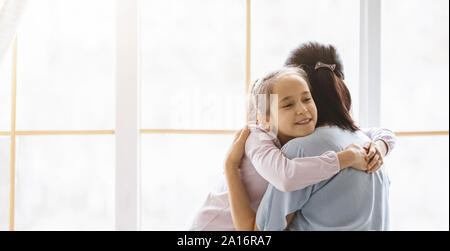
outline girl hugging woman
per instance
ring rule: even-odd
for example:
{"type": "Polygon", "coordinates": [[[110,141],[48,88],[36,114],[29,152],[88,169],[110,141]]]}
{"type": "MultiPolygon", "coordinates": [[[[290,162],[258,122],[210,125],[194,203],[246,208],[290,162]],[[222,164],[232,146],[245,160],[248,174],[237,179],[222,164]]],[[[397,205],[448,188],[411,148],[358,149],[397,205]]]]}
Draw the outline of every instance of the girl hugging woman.
{"type": "MultiPolygon", "coordinates": [[[[348,195],[339,203],[324,204],[316,211],[335,208],[352,198],[352,193],[358,196],[371,196],[376,197],[375,203],[386,203],[387,187],[376,183],[377,177],[388,181],[383,167],[383,159],[394,146],[397,139],[390,130],[376,128],[361,130],[355,125],[350,115],[351,103],[350,94],[344,82],[342,65],[334,47],[313,43],[301,45],[294,51],[287,62],[287,66],[260,79],[252,87],[251,94],[255,97],[266,97],[262,110],[257,98],[250,99],[252,107],[256,107],[258,121],[256,125],[249,125],[237,133],[225,162],[225,174],[213,191],[211,191],[199,211],[190,229],[221,231],[258,229],[257,225],[264,230],[284,230],[294,218],[293,230],[326,230],[341,229],[363,229],[384,230],[388,224],[386,212],[387,206],[376,206],[379,214],[365,212],[358,215],[343,215],[336,211],[325,210],[328,218],[326,222],[307,221],[301,211],[307,209],[313,212],[319,203],[311,203],[328,198],[326,193],[312,201],[311,194],[320,190],[331,190],[348,195]],[[355,186],[336,189],[339,185],[324,189],[325,185],[343,175],[344,183],[353,178],[355,186]],[[357,192],[365,189],[364,185],[378,189],[365,193],[357,192]],[[361,221],[372,221],[377,223],[363,225],[361,221]],[[368,215],[375,215],[380,217],[368,219],[368,215]],[[309,140],[295,142],[303,137],[309,140]],[[277,117],[275,121],[267,118],[277,117]],[[270,99],[274,95],[278,98],[270,99]]],[[[365,205],[350,212],[364,209],[374,205],[365,205]]]]}

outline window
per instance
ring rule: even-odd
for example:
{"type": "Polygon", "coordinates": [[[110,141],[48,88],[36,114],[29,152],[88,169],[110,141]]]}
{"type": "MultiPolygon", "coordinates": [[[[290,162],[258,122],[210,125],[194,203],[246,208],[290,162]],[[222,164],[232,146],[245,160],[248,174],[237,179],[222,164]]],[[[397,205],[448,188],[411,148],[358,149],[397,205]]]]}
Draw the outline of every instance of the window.
{"type": "Polygon", "coordinates": [[[15,219],[14,228],[18,230],[110,230],[123,228],[149,230],[187,230],[207,195],[223,176],[223,160],[236,131],[246,123],[246,86],[253,80],[283,65],[291,50],[303,42],[316,41],[335,45],[344,63],[346,80],[353,99],[353,115],[356,121],[363,120],[365,110],[373,111],[380,110],[381,126],[396,131],[400,137],[396,149],[385,159],[391,182],[390,192],[391,230],[448,230],[448,167],[449,163],[448,152],[448,0],[381,0],[379,9],[368,8],[369,14],[361,10],[373,0],[324,0],[320,1],[278,0],[116,0],[42,0],[29,2],[28,11],[18,36],[17,51],[11,50],[6,61],[0,67],[0,230],[7,230],[11,216],[15,219]],[[365,80],[374,76],[379,80],[380,99],[364,103],[365,80]],[[380,57],[381,73],[364,67],[362,62],[378,63],[369,58],[366,48],[380,57]],[[10,184],[15,187],[13,216],[9,213],[10,184]],[[17,69],[16,98],[11,95],[13,69],[17,69]],[[367,33],[379,35],[380,43],[366,40],[367,33]],[[126,195],[137,199],[130,204],[120,202],[126,195]],[[15,168],[15,179],[10,179],[11,165],[15,168]],[[117,90],[128,87],[131,93],[124,94],[117,90]],[[18,55],[18,63],[13,66],[12,55],[18,55]],[[10,126],[16,117],[16,130],[10,126]],[[12,103],[18,106],[14,115],[12,103]],[[128,165],[130,159],[137,163],[128,165]]]}
{"type": "Polygon", "coordinates": [[[158,1],[141,1],[141,101],[142,117],[141,129],[200,129],[233,130],[241,127],[245,118],[245,2],[240,0],[225,1],[217,0],[198,0],[184,1],[180,0],[158,1]]]}
{"type": "Polygon", "coordinates": [[[141,198],[142,208],[142,217],[141,222],[142,230],[186,230],[190,225],[196,213],[206,198],[208,194],[222,177],[223,173],[223,164],[224,155],[233,139],[233,135],[195,135],[173,134],[143,134],[142,139],[142,158],[141,162],[142,168],[141,174],[142,194],[141,198]]]}
{"type": "Polygon", "coordinates": [[[0,231],[8,230],[9,214],[9,209],[10,175],[10,137],[0,136],[0,201],[3,203],[0,203],[0,231]]]}
{"type": "Polygon", "coordinates": [[[10,136],[11,120],[11,102],[12,64],[13,66],[11,49],[7,54],[6,59],[0,65],[0,231],[8,230],[9,223],[10,179],[10,136]]]}
{"type": "Polygon", "coordinates": [[[70,135],[58,136],[53,135],[49,136],[17,136],[16,191],[15,230],[114,230],[114,136],[110,135],[70,135]]]}
{"type": "MultiPolygon", "coordinates": [[[[114,129],[115,109],[115,5],[113,1],[104,0],[88,1],[73,1],[44,0],[29,2],[28,10],[18,35],[17,98],[15,163],[15,206],[14,210],[15,230],[114,230],[114,174],[114,135],[97,135],[96,131],[114,129]]],[[[11,91],[8,91],[8,100],[11,100],[11,91]]],[[[2,171],[5,163],[1,163],[2,171]]]]}
{"type": "Polygon", "coordinates": [[[141,112],[142,130],[163,129],[172,133],[166,134],[142,134],[141,139],[141,224],[143,230],[182,230],[187,228],[212,186],[221,177],[224,154],[232,141],[232,134],[217,132],[235,130],[245,125],[245,94],[246,90],[245,75],[245,1],[197,0],[192,1],[173,0],[169,1],[141,1],[141,112]],[[195,134],[182,134],[192,130],[200,130],[195,134]],[[213,135],[204,133],[213,130],[213,135]]]}
{"type": "Polygon", "coordinates": [[[392,154],[386,158],[386,165],[391,182],[390,193],[390,214],[391,230],[448,230],[449,214],[449,160],[448,156],[449,146],[449,140],[448,136],[431,136],[429,137],[400,137],[396,148],[392,154]]]}
{"type": "Polygon", "coordinates": [[[44,0],[30,2],[29,11],[19,36],[17,107],[17,130],[108,130],[114,128],[115,62],[115,6],[112,1],[105,0],[87,1],[72,1],[44,0]]]}
{"type": "Polygon", "coordinates": [[[381,77],[382,97],[381,104],[382,124],[397,131],[419,131],[448,130],[449,126],[448,94],[449,90],[449,73],[448,69],[449,59],[449,2],[445,0],[428,1],[424,0],[397,0],[393,1],[382,1],[382,45],[381,62],[382,70],[381,77]]]}
{"type": "Polygon", "coordinates": [[[11,120],[11,87],[12,79],[11,81],[12,73],[12,60],[11,49],[7,55],[6,59],[0,66],[0,124],[0,131],[10,131],[11,125],[10,118],[11,120]]]}
{"type": "Polygon", "coordinates": [[[410,131],[447,131],[447,136],[434,136],[400,137],[396,150],[386,159],[392,183],[391,188],[391,230],[448,230],[448,214],[449,210],[448,193],[449,185],[448,166],[449,90],[449,32],[449,22],[448,1],[444,0],[429,1],[421,0],[381,1],[381,124],[385,127],[399,132],[410,131]]]}

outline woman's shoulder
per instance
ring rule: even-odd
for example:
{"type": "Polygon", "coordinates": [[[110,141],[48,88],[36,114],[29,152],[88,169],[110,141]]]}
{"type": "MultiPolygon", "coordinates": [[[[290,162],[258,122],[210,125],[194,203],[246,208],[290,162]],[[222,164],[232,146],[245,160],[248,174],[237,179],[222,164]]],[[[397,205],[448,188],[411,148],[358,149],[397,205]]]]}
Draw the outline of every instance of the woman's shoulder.
{"type": "Polygon", "coordinates": [[[316,128],[315,132],[309,136],[314,137],[323,137],[327,138],[340,137],[338,138],[347,137],[360,137],[365,134],[363,132],[359,130],[353,131],[341,128],[337,126],[325,126],[317,128],[316,128]]]}
{"type": "Polygon", "coordinates": [[[358,131],[353,132],[348,130],[345,130],[336,126],[324,126],[318,128],[311,134],[303,137],[299,137],[292,140],[287,143],[283,148],[293,148],[298,149],[295,151],[300,151],[306,147],[309,149],[312,147],[315,148],[326,148],[332,146],[340,146],[352,143],[359,143],[359,141],[365,141],[365,136],[362,132],[358,131]]]}
{"type": "Polygon", "coordinates": [[[301,143],[313,141],[320,139],[328,138],[333,137],[337,135],[342,133],[342,129],[338,127],[334,126],[323,126],[325,127],[320,127],[315,129],[315,131],[308,135],[302,137],[298,137],[288,142],[289,143],[301,143]]]}
{"type": "Polygon", "coordinates": [[[322,128],[316,128],[316,130],[312,133],[308,135],[302,137],[298,137],[293,139],[288,142],[283,146],[283,150],[286,149],[290,152],[300,153],[304,151],[305,148],[310,148],[312,145],[317,146],[322,142],[326,141],[326,139],[328,139],[330,135],[333,135],[332,131],[335,129],[328,128],[324,128],[320,127],[322,128]]]}

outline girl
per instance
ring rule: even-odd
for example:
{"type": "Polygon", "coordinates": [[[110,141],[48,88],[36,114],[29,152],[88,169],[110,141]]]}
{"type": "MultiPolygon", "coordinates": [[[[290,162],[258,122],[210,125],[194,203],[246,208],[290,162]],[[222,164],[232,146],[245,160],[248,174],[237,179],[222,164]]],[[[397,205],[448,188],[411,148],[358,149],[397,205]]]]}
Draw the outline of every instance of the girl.
{"type": "MultiPolygon", "coordinates": [[[[236,135],[235,142],[229,153],[225,164],[226,180],[223,176],[217,187],[211,192],[194,220],[191,230],[252,230],[254,225],[255,212],[267,188],[269,182],[282,191],[294,191],[330,178],[344,168],[351,167],[361,170],[376,170],[382,163],[377,159],[373,158],[377,153],[373,144],[370,148],[370,153],[366,154],[366,150],[356,145],[351,145],[342,152],[327,152],[318,157],[287,159],[280,151],[280,146],[293,138],[308,135],[314,131],[317,118],[314,111],[315,107],[308,84],[308,80],[305,72],[298,68],[288,67],[269,75],[252,88],[252,94],[278,94],[281,102],[298,100],[308,112],[298,114],[293,119],[283,115],[282,109],[286,109],[290,104],[280,103],[279,108],[278,138],[260,127],[253,127],[242,130],[236,135]],[[280,94],[289,93],[299,93],[298,88],[302,88],[301,95],[287,97],[286,101],[280,94]],[[281,79],[286,80],[286,83],[278,81],[281,79]],[[230,186],[226,185],[228,179],[230,186]],[[366,162],[370,159],[370,164],[366,162]]],[[[380,145],[385,143],[378,141],[380,145]]]]}

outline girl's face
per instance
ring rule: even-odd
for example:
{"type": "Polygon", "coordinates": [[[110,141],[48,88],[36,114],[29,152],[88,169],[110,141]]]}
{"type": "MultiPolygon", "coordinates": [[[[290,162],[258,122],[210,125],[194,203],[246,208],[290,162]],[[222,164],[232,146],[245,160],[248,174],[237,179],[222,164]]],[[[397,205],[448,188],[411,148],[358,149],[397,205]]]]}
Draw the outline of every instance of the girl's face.
{"type": "Polygon", "coordinates": [[[278,136],[282,145],[283,145],[293,138],[305,136],[314,132],[317,121],[317,109],[311,94],[308,84],[303,78],[296,74],[292,73],[288,73],[280,77],[274,87],[273,94],[278,94],[278,136]]]}

